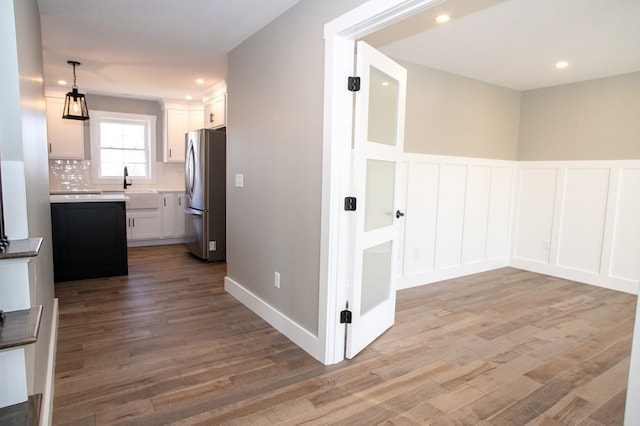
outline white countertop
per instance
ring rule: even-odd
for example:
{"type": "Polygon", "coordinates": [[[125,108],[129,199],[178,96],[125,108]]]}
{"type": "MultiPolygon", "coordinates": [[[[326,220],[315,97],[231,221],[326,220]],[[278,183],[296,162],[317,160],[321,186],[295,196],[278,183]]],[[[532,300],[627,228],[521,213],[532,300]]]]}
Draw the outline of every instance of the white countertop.
{"type": "Polygon", "coordinates": [[[67,203],[90,202],[126,202],[128,198],[125,194],[76,194],[70,195],[50,195],[50,203],[67,203]]]}

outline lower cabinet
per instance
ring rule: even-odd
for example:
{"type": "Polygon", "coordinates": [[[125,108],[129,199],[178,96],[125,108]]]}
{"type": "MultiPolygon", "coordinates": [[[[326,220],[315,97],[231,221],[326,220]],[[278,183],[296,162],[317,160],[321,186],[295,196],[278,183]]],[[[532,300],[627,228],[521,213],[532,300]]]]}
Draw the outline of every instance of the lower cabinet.
{"type": "Polygon", "coordinates": [[[162,193],[163,201],[163,237],[183,237],[186,235],[184,205],[184,192],[167,192],[162,193]]]}
{"type": "Polygon", "coordinates": [[[127,211],[127,239],[130,241],[154,239],[162,238],[163,234],[162,229],[162,219],[160,210],[156,209],[132,209],[127,211]]]}
{"type": "Polygon", "coordinates": [[[54,280],[57,282],[128,274],[127,255],[127,233],[124,202],[81,202],[77,203],[51,203],[54,280]]]}
{"type": "Polygon", "coordinates": [[[159,202],[158,208],[134,208],[128,207],[126,216],[127,238],[129,242],[129,246],[138,246],[164,244],[169,244],[183,242],[186,235],[184,207],[185,200],[185,196],[184,192],[161,192],[159,202]]]}

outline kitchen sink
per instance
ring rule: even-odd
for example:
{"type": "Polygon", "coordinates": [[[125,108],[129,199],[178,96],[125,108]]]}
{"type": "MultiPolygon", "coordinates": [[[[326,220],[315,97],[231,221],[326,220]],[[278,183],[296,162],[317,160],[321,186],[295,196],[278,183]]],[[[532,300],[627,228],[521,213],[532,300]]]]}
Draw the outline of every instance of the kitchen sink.
{"type": "Polygon", "coordinates": [[[161,196],[157,191],[153,190],[129,190],[121,192],[127,197],[126,206],[127,209],[155,209],[160,208],[160,200],[161,196]]]}

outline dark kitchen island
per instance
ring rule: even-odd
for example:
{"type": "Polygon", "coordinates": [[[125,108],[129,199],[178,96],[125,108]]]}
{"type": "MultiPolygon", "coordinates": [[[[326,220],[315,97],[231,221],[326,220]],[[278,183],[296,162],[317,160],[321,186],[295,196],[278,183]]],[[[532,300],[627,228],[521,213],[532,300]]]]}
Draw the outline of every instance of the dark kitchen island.
{"type": "Polygon", "coordinates": [[[125,195],[102,195],[51,195],[51,209],[54,271],[54,280],[57,282],[95,278],[128,274],[125,195]]]}

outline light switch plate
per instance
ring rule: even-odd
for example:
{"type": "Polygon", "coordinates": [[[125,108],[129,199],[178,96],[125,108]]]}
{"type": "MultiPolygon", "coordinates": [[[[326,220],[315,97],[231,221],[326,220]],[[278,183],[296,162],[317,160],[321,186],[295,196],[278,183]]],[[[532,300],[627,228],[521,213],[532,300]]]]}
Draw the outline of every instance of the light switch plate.
{"type": "Polygon", "coordinates": [[[244,187],[244,175],[242,174],[235,174],[235,186],[238,187],[244,187]]]}

